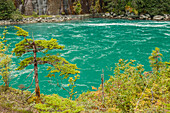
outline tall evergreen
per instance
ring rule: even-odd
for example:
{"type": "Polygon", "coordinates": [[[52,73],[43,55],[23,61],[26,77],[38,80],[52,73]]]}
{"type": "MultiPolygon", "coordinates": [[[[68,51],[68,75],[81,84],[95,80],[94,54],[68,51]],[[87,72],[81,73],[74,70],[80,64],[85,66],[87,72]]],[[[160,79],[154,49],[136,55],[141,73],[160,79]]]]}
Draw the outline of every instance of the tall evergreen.
{"type": "Polygon", "coordinates": [[[10,19],[10,15],[11,17],[12,12],[14,12],[16,8],[15,7],[14,2],[13,4],[13,0],[0,0],[0,20],[3,19],[10,19]]]}

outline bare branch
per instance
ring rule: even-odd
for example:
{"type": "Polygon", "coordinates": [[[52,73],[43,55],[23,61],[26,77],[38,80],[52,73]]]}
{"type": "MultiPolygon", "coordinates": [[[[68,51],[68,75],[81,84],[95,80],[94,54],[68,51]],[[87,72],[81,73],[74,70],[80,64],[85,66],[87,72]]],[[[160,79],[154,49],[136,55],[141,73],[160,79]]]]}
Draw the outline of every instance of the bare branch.
{"type": "Polygon", "coordinates": [[[30,87],[32,84],[35,77],[34,75],[31,83],[31,84],[22,91],[29,89],[27,88],[31,88],[30,87]]]}
{"type": "Polygon", "coordinates": [[[35,93],[35,89],[34,91],[26,100],[26,101],[35,93]]]}
{"type": "Polygon", "coordinates": [[[27,75],[26,80],[31,74],[34,70],[32,70],[28,76],[27,75]]]}
{"type": "Polygon", "coordinates": [[[24,35],[24,38],[28,44],[29,42],[30,46],[31,44],[24,35]]]}

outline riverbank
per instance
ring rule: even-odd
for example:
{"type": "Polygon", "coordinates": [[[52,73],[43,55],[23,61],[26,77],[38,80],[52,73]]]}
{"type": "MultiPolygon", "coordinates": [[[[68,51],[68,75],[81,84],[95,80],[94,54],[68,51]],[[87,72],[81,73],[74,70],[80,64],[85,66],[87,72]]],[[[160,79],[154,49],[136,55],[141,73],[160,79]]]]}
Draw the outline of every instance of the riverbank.
{"type": "Polygon", "coordinates": [[[22,24],[37,23],[48,23],[57,22],[55,23],[60,22],[74,20],[81,20],[86,18],[90,18],[91,16],[91,14],[87,14],[83,15],[53,15],[46,17],[26,17],[25,19],[25,17],[21,20],[17,21],[9,20],[0,20],[0,25],[13,25],[22,24]]]}
{"type": "Polygon", "coordinates": [[[133,14],[123,15],[117,15],[114,13],[102,13],[100,14],[95,14],[94,17],[97,18],[105,18],[116,19],[120,19],[135,20],[148,20],[163,21],[170,21],[170,14],[158,15],[156,15],[152,17],[151,15],[147,14],[136,15],[132,13],[133,14]]]}
{"type": "Polygon", "coordinates": [[[38,23],[54,23],[52,22],[56,23],[66,21],[77,20],[81,20],[87,18],[104,18],[115,19],[119,19],[136,20],[147,20],[164,21],[170,21],[170,14],[158,15],[157,15],[153,17],[152,17],[148,14],[144,14],[137,16],[132,14],[130,15],[117,15],[114,13],[99,13],[101,14],[96,14],[92,16],[92,14],[76,15],[53,15],[46,17],[26,17],[25,19],[25,17],[21,20],[17,21],[11,20],[0,20],[0,25],[14,25],[21,24],[38,23]]]}

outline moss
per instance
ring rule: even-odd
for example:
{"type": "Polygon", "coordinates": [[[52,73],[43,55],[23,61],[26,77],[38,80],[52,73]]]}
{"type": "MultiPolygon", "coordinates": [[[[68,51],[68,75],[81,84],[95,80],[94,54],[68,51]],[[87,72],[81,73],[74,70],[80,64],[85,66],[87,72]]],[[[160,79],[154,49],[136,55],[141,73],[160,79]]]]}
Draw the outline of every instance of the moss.
{"type": "MultiPolygon", "coordinates": [[[[35,16],[31,15],[22,15],[23,18],[33,18],[31,17],[36,18],[40,17],[43,18],[52,17],[52,15],[33,15],[35,16]]],[[[56,15],[56,17],[60,17],[60,15],[56,15]]]]}

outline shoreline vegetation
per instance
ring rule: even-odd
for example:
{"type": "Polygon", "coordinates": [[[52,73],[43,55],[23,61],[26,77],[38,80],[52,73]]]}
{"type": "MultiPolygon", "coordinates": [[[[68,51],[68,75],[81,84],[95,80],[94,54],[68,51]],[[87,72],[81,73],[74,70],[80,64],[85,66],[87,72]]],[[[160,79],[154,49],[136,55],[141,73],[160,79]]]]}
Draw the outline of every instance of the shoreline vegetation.
{"type": "Polygon", "coordinates": [[[114,13],[113,12],[109,13],[108,12],[106,13],[89,14],[77,15],[37,15],[36,17],[34,16],[22,16],[24,17],[20,20],[11,20],[13,19],[7,20],[0,20],[0,25],[14,25],[23,24],[40,23],[57,23],[66,21],[77,20],[82,20],[88,18],[104,18],[115,19],[119,19],[136,20],[146,20],[163,21],[170,21],[170,16],[169,14],[159,15],[155,15],[152,19],[151,16],[148,14],[143,14],[139,16],[133,15],[134,14],[130,15],[117,15],[114,13]]]}
{"type": "Polygon", "coordinates": [[[22,24],[29,23],[34,23],[55,22],[60,22],[72,20],[79,20],[85,18],[94,18],[92,17],[99,18],[121,19],[136,20],[147,20],[166,21],[170,21],[170,1],[168,0],[123,0],[125,1],[119,0],[74,0],[70,1],[66,0],[44,0],[44,2],[39,2],[36,0],[0,0],[0,25],[22,24]]]}
{"type": "MultiPolygon", "coordinates": [[[[20,57],[24,54],[28,52],[34,52],[34,57],[26,58],[19,63],[20,66],[16,69],[20,71],[29,65],[34,65],[34,75],[32,81],[36,78],[35,80],[36,84],[34,93],[26,90],[31,86],[33,82],[31,82],[29,87],[25,87],[25,86],[21,84],[18,86],[20,90],[12,88],[9,83],[12,82],[13,74],[11,77],[12,72],[11,65],[11,52],[7,49],[10,45],[8,44],[6,38],[7,32],[7,28],[6,26],[1,38],[0,45],[0,74],[4,83],[0,88],[0,112],[6,113],[10,112],[17,113],[56,113],[60,112],[65,113],[111,113],[134,112],[136,113],[147,112],[153,113],[162,112],[166,113],[170,112],[170,61],[162,61],[163,56],[160,52],[160,49],[156,47],[152,52],[148,59],[152,70],[150,71],[145,71],[143,64],[137,64],[135,60],[129,60],[120,59],[115,65],[114,71],[111,66],[109,70],[113,73],[108,80],[104,81],[104,75],[101,75],[101,85],[97,88],[92,86],[92,91],[88,91],[76,96],[77,91],[73,90],[75,86],[76,88],[75,82],[79,79],[81,79],[76,64],[71,64],[63,58],[58,55],[45,54],[49,51],[55,49],[62,49],[65,47],[58,44],[56,39],[46,40],[34,40],[34,37],[28,38],[29,33],[21,28],[15,26],[17,31],[16,35],[24,39],[18,43],[13,51],[16,56],[20,57]],[[46,77],[49,77],[56,81],[58,87],[68,92],[71,98],[64,98],[57,95],[58,94],[46,95],[40,93],[40,88],[38,84],[39,80],[37,71],[37,64],[43,65],[48,62],[51,66],[47,67],[47,70],[51,70],[46,77]],[[62,87],[62,83],[60,83],[56,80],[55,76],[62,77],[68,81],[69,89],[62,87]],[[43,52],[45,55],[45,57],[36,57],[36,52],[43,52]],[[78,97],[72,100],[73,95],[78,97]],[[59,73],[59,75],[55,75],[55,73],[59,73]]],[[[27,77],[31,75],[29,74],[27,77]]]]}

